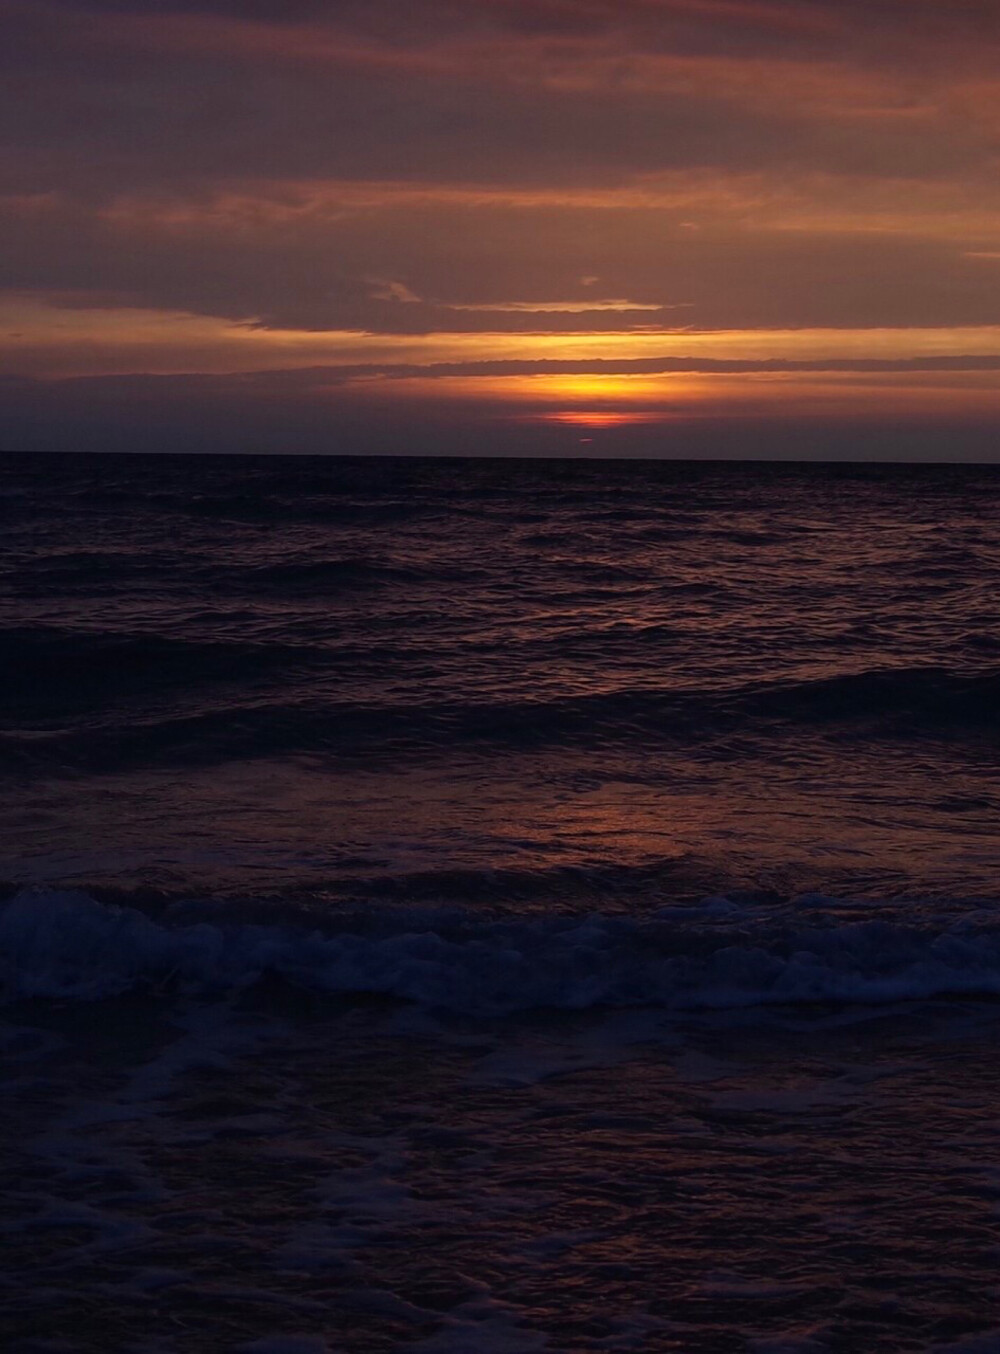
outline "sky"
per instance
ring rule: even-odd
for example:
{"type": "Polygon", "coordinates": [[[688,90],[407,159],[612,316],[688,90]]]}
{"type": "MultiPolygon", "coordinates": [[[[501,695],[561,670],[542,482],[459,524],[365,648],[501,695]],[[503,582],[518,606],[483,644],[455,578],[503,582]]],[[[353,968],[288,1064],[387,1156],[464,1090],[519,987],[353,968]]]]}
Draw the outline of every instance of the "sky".
{"type": "Polygon", "coordinates": [[[1000,459],[1000,4],[995,0],[0,0],[0,445],[13,449],[449,452],[1000,459]]]}

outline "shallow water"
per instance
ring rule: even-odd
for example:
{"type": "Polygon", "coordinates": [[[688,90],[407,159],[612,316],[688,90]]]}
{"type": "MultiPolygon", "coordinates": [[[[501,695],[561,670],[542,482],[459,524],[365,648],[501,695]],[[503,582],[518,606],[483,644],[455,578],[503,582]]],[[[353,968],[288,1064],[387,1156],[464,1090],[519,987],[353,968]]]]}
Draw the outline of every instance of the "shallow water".
{"type": "Polygon", "coordinates": [[[973,1004],[781,1015],[671,1019],[647,1011],[466,1022],[399,1007],[311,1008],[276,988],[235,1009],[187,1003],[169,1013],[147,1005],[101,1005],[83,1019],[21,1007],[9,1037],[16,1053],[0,1218],[7,1256],[0,1327],[9,1349],[234,1350],[268,1338],[275,1350],[423,1351],[688,1351],[692,1354],[965,1351],[997,1349],[1000,1178],[996,1008],[973,1004]],[[29,1345],[26,1337],[67,1339],[63,1345],[29,1345]]]}

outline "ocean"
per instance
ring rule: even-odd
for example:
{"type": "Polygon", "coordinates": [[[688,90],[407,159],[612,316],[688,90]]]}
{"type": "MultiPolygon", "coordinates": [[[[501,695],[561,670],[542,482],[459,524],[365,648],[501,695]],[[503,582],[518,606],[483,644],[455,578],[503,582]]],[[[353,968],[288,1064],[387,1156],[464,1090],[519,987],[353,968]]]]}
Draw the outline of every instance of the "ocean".
{"type": "Polygon", "coordinates": [[[0,1334],[4,1350],[154,1354],[229,1350],[263,1354],[580,1354],[608,1350],[718,1354],[985,1354],[1000,1350],[1000,717],[1000,467],[389,458],[5,455],[0,460],[1,1087],[0,1334]]]}

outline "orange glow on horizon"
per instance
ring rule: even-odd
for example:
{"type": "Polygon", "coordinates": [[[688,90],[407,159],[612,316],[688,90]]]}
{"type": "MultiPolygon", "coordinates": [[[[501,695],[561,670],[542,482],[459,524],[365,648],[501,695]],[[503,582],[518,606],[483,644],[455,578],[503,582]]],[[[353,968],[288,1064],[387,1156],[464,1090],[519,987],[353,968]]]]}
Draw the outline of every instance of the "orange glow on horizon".
{"type": "Polygon", "coordinates": [[[384,399],[427,403],[523,421],[600,428],[710,418],[849,418],[860,415],[876,422],[904,417],[935,418],[996,417],[1000,410],[1000,390],[996,371],[861,371],[796,370],[606,375],[597,374],[474,376],[373,376],[330,389],[367,398],[376,391],[384,399]]]}
{"type": "Polygon", "coordinates": [[[358,392],[376,385],[388,395],[411,395],[451,402],[490,404],[533,405],[546,414],[565,416],[565,421],[603,419],[608,426],[613,422],[638,421],[640,417],[667,417],[674,408],[695,406],[705,389],[705,377],[685,372],[604,374],[583,372],[494,375],[403,376],[367,377],[348,385],[358,392]]]}
{"type": "Polygon", "coordinates": [[[549,401],[639,403],[645,400],[696,396],[703,383],[685,374],[626,374],[610,375],[583,373],[554,375],[540,374],[519,378],[507,378],[511,393],[514,397],[549,401]]]}
{"type": "MultiPolygon", "coordinates": [[[[789,360],[815,362],[861,359],[899,360],[969,355],[1000,356],[1000,325],[907,328],[745,329],[713,330],[703,329],[584,330],[558,333],[535,329],[507,332],[493,330],[399,333],[357,329],[293,329],[186,312],[94,304],[82,292],[77,300],[18,293],[0,299],[0,363],[9,371],[46,378],[129,373],[225,375],[326,365],[335,379],[338,367],[373,366],[365,381],[383,383],[388,393],[404,381],[452,397],[466,393],[523,400],[533,392],[577,405],[642,398],[690,400],[707,379],[700,371],[652,373],[566,372],[421,373],[430,364],[525,363],[551,361],[585,364],[638,360],[745,361],[789,360]],[[375,370],[378,366],[411,365],[407,375],[375,370]]],[[[360,383],[361,378],[347,371],[350,381],[360,383]]]]}
{"type": "Polygon", "coordinates": [[[534,421],[561,424],[586,428],[603,428],[650,423],[662,421],[667,415],[664,411],[627,412],[623,411],[594,411],[574,410],[543,413],[532,417],[534,421]]]}
{"type": "Polygon", "coordinates": [[[372,331],[279,329],[184,312],[130,308],[47,302],[25,293],[0,304],[0,359],[20,374],[45,380],[76,376],[113,378],[132,372],[184,380],[216,381],[243,399],[282,385],[282,373],[299,373],[293,398],[358,407],[407,403],[490,418],[523,419],[584,428],[608,428],[688,419],[758,417],[994,419],[1000,416],[1000,388],[996,366],[975,367],[975,360],[1000,358],[1000,326],[892,329],[585,331],[377,333],[372,331]],[[930,364],[922,369],[837,370],[837,362],[874,360],[891,364],[918,358],[930,364]],[[612,364],[663,360],[667,371],[604,370],[612,364]],[[739,367],[768,361],[802,363],[798,369],[739,367]],[[669,370],[670,362],[691,363],[693,370],[669,370]],[[973,360],[968,370],[956,364],[965,354],[973,360]],[[713,362],[732,363],[732,370],[711,369],[713,362]],[[551,363],[584,370],[551,370],[551,363]]]}

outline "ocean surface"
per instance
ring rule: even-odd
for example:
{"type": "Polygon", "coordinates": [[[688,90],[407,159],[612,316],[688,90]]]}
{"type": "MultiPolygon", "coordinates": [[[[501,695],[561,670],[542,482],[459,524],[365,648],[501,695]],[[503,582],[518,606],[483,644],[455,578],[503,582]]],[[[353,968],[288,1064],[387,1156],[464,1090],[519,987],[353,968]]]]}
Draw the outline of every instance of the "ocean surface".
{"type": "Polygon", "coordinates": [[[694,1354],[997,1354],[1000,1335],[1000,468],[571,461],[10,455],[0,457],[0,956],[3,1152],[0,1185],[0,1342],[16,1351],[495,1354],[624,1350],[694,1354]]]}

